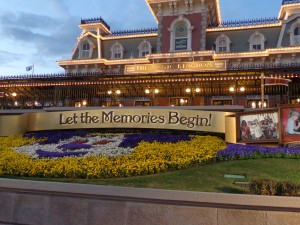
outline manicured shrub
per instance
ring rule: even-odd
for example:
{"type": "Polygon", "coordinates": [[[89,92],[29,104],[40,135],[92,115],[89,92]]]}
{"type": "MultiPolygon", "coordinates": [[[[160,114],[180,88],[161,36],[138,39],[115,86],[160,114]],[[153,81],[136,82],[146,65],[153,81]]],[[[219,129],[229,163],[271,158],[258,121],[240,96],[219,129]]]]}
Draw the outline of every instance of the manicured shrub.
{"type": "Polygon", "coordinates": [[[300,196],[300,185],[291,182],[283,181],[277,181],[266,179],[260,179],[258,180],[252,180],[249,187],[252,194],[261,195],[270,195],[275,196],[273,195],[280,196],[300,196]]]}

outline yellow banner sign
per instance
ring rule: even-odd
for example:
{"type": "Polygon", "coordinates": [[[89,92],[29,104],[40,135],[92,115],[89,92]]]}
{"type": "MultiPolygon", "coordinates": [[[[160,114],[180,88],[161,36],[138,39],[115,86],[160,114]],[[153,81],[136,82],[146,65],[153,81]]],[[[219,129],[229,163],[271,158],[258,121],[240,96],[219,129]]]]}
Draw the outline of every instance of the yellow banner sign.
{"type": "Polygon", "coordinates": [[[164,72],[172,73],[189,72],[210,71],[222,71],[226,70],[226,61],[224,60],[220,60],[218,61],[211,61],[189,62],[184,62],[170,63],[150,64],[146,64],[126,65],[125,68],[125,74],[137,74],[158,73],[166,73],[164,72]]]}
{"type": "Polygon", "coordinates": [[[102,109],[70,111],[50,112],[33,113],[22,115],[4,116],[0,116],[0,136],[12,135],[22,133],[29,131],[51,130],[72,129],[99,128],[125,128],[170,129],[180,130],[203,131],[225,133],[225,116],[232,114],[228,112],[218,112],[190,110],[166,109],[138,109],[118,108],[116,109],[102,109]],[[10,124],[14,124],[14,126],[7,126],[10,124]]]}

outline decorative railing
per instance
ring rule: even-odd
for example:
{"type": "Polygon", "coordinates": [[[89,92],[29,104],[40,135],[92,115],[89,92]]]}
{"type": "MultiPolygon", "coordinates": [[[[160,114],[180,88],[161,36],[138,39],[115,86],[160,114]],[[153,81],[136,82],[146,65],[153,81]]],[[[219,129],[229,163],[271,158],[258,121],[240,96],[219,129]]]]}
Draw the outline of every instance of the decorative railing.
{"type": "Polygon", "coordinates": [[[229,71],[236,70],[240,71],[255,70],[259,70],[264,71],[262,70],[277,69],[284,69],[282,70],[291,69],[298,69],[296,68],[300,67],[300,63],[270,63],[256,64],[252,63],[250,64],[242,64],[238,65],[228,64],[227,66],[227,70],[229,71]]]}
{"type": "Polygon", "coordinates": [[[118,36],[129,35],[144,34],[148,34],[155,33],[159,30],[156,28],[149,28],[147,29],[136,29],[132,30],[118,31],[114,31],[108,36],[118,36]]]}
{"type": "Polygon", "coordinates": [[[283,0],[282,3],[282,5],[287,4],[300,3],[300,0],[283,0]]]}
{"type": "Polygon", "coordinates": [[[105,22],[105,20],[100,17],[98,18],[82,19],[81,20],[81,24],[85,24],[96,23],[101,23],[105,25],[108,30],[110,30],[110,26],[105,22]]]}
{"type": "MultiPolygon", "coordinates": [[[[0,76],[0,81],[27,80],[47,80],[72,79],[88,77],[96,77],[113,76],[124,75],[124,70],[105,70],[103,71],[95,72],[73,73],[68,73],[46,74],[33,74],[27,75],[5,76],[0,76]]],[[[227,71],[260,71],[277,69],[278,70],[298,70],[300,66],[300,63],[266,63],[262,64],[242,64],[238,65],[228,64],[227,67],[227,71]]]]}
{"type": "Polygon", "coordinates": [[[238,20],[222,21],[221,24],[217,25],[213,24],[209,24],[208,28],[224,28],[233,27],[248,26],[259,25],[270,24],[274,24],[279,22],[279,20],[275,17],[271,17],[273,18],[266,18],[254,19],[238,20]]]}
{"type": "Polygon", "coordinates": [[[114,70],[108,70],[104,71],[92,72],[64,73],[44,74],[16,75],[4,76],[0,76],[0,81],[13,80],[46,80],[59,79],[74,78],[89,77],[93,77],[109,75],[124,75],[124,73],[122,70],[118,71],[114,70]]]}

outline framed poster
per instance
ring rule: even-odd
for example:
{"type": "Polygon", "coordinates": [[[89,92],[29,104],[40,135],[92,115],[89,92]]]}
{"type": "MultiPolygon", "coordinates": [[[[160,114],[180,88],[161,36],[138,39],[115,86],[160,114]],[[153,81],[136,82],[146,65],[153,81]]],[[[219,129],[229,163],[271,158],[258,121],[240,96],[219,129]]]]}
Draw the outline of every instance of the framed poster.
{"type": "Polygon", "coordinates": [[[280,135],[279,134],[279,115],[278,110],[263,110],[259,111],[254,111],[237,114],[237,141],[240,142],[250,143],[253,142],[279,142],[280,135]]]}
{"type": "Polygon", "coordinates": [[[292,147],[300,147],[300,106],[298,105],[289,105],[285,106],[282,106],[280,109],[281,130],[281,141],[285,146],[292,147]]]}

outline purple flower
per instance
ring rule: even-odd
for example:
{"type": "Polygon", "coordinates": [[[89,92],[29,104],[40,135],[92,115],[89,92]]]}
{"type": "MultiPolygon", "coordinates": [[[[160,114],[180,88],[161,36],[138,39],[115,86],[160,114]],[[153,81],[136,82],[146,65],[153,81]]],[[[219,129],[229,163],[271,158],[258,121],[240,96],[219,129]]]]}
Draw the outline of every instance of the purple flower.
{"type": "Polygon", "coordinates": [[[63,151],[70,150],[72,151],[80,149],[89,149],[93,146],[89,144],[81,144],[67,143],[69,144],[64,144],[57,146],[58,149],[62,149],[63,151]]]}
{"type": "Polygon", "coordinates": [[[188,135],[184,134],[184,135],[164,134],[143,133],[140,133],[142,134],[135,133],[137,134],[127,134],[125,135],[123,140],[119,145],[119,147],[125,147],[135,148],[138,144],[139,142],[144,141],[151,143],[155,141],[162,143],[170,142],[171,143],[175,143],[181,141],[187,141],[191,140],[191,137],[188,135]]]}
{"type": "Polygon", "coordinates": [[[72,138],[74,136],[85,137],[87,133],[90,133],[86,130],[77,130],[73,131],[46,131],[29,133],[24,135],[24,137],[31,138],[35,137],[36,138],[48,138],[45,140],[38,143],[42,144],[56,144],[61,140],[72,138]]]}
{"type": "Polygon", "coordinates": [[[50,158],[59,157],[76,156],[82,156],[88,153],[87,151],[70,152],[55,152],[47,151],[39,149],[37,150],[36,151],[36,152],[39,156],[39,158],[50,158]]]}
{"type": "Polygon", "coordinates": [[[276,147],[269,147],[253,145],[228,144],[227,146],[228,147],[223,150],[217,152],[217,158],[220,160],[246,159],[249,158],[265,158],[269,157],[276,158],[282,157],[289,158],[299,158],[300,156],[300,148],[296,148],[276,147]]]}

